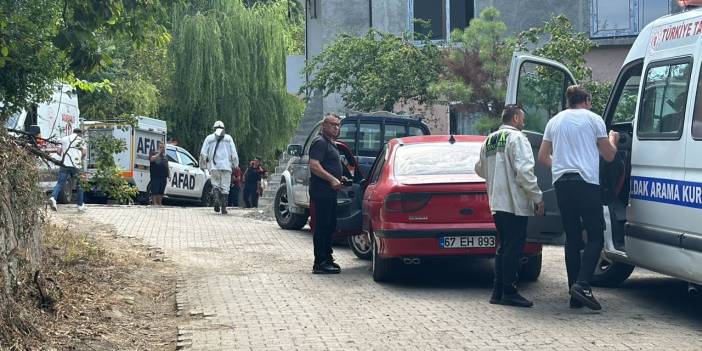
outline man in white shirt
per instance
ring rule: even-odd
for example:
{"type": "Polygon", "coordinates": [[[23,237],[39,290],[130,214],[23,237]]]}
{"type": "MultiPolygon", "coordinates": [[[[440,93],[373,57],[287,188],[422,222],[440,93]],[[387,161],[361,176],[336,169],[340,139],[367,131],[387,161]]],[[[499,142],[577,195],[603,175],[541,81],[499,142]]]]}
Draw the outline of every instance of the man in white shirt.
{"type": "Polygon", "coordinates": [[[568,88],[566,94],[569,108],[559,113],[549,120],[545,129],[543,140],[538,156],[539,161],[545,165],[551,167],[553,182],[566,235],[565,254],[571,308],[578,308],[584,305],[593,310],[600,310],[601,306],[592,293],[590,283],[604,243],[604,222],[601,193],[599,181],[599,168],[600,156],[610,163],[616,155],[619,136],[617,132],[611,131],[608,136],[602,117],[590,111],[592,106],[590,93],[582,87],[574,85],[568,88]],[[582,230],[586,230],[587,240],[582,257],[579,250],[583,249],[582,230]]]}
{"type": "Polygon", "coordinates": [[[538,186],[534,170],[534,157],[529,141],[521,131],[525,124],[525,113],[518,105],[507,105],[502,113],[503,125],[495,132],[489,135],[481,149],[480,158],[475,167],[476,174],[486,179],[489,202],[499,237],[499,246],[495,260],[495,281],[490,303],[524,307],[531,307],[533,303],[520,295],[517,290],[519,264],[525,244],[528,216],[542,215],[544,208],[541,191],[538,186]]]}
{"type": "Polygon", "coordinates": [[[234,142],[230,135],[225,133],[224,125],[222,121],[216,121],[213,126],[214,132],[206,137],[203,143],[200,154],[201,168],[208,168],[211,176],[210,180],[212,185],[215,205],[214,210],[223,214],[228,214],[227,210],[228,196],[230,188],[232,169],[238,166],[238,156],[234,142]]]}
{"type": "MultiPolygon", "coordinates": [[[[82,133],[81,129],[76,128],[71,135],[61,138],[60,142],[61,146],[58,152],[62,159],[62,166],[59,171],[58,180],[53,190],[52,195],[49,200],[51,208],[55,211],[57,210],[56,198],[58,197],[64,186],[70,186],[70,179],[79,177],[82,170],[82,164],[83,160],[87,155],[87,146],[85,142],[81,137],[82,133]]],[[[79,212],[84,212],[86,209],[84,205],[84,195],[80,180],[81,179],[77,179],[77,204],[79,212]]]]}

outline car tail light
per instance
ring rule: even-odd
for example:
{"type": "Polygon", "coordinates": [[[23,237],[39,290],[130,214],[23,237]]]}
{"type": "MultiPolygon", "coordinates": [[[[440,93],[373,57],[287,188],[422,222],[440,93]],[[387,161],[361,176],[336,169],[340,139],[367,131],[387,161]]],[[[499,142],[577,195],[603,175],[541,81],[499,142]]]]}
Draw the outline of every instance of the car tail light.
{"type": "Polygon", "coordinates": [[[384,203],[385,209],[391,212],[414,212],[424,207],[431,198],[431,194],[427,193],[390,193],[385,199],[384,203]]]}

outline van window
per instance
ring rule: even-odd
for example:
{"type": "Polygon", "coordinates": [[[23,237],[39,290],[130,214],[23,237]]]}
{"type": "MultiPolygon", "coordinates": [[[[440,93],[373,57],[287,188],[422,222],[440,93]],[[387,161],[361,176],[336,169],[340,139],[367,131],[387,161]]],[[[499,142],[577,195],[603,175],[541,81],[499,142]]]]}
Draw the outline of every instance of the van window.
{"type": "Polygon", "coordinates": [[[695,102],[694,113],[694,117],[692,123],[692,135],[693,139],[698,140],[702,140],[702,69],[700,72],[700,76],[698,80],[695,102]]]}
{"type": "Polygon", "coordinates": [[[357,128],[355,122],[353,123],[343,124],[341,125],[339,137],[338,136],[337,140],[347,145],[355,155],[356,151],[356,136],[357,128]]]}
{"type": "Polygon", "coordinates": [[[380,150],[382,143],[381,125],[378,123],[361,123],[359,128],[358,139],[358,153],[362,156],[370,156],[375,157],[380,150]]]}
{"type": "Polygon", "coordinates": [[[171,162],[179,163],[177,159],[176,151],[172,149],[166,149],[166,153],[168,161],[171,162]]]}
{"type": "Polygon", "coordinates": [[[418,127],[410,126],[409,129],[409,136],[421,136],[425,134],[423,130],[422,129],[418,127]]]}
{"type": "Polygon", "coordinates": [[[627,123],[632,122],[635,116],[637,98],[638,96],[638,89],[640,81],[640,68],[639,73],[628,78],[625,83],[615,107],[612,123],[616,124],[619,123],[627,123]]]}
{"type": "Polygon", "coordinates": [[[684,59],[653,64],[649,65],[645,75],[645,80],[637,126],[637,134],[640,139],[661,139],[676,140],[680,138],[685,115],[691,66],[689,59],[684,59]]]}
{"type": "Polygon", "coordinates": [[[526,61],[520,66],[517,93],[517,103],[521,105],[525,113],[526,121],[525,129],[533,132],[543,133],[548,120],[556,114],[564,109],[565,105],[565,91],[567,86],[573,84],[569,76],[559,68],[526,61]]]}

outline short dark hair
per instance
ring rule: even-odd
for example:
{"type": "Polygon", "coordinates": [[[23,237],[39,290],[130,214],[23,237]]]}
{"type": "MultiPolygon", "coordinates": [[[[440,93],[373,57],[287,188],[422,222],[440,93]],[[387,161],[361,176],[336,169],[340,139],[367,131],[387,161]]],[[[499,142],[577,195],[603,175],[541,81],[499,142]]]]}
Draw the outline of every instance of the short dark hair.
{"type": "Polygon", "coordinates": [[[502,119],[503,123],[509,123],[512,119],[513,117],[519,113],[519,111],[523,111],[522,107],[520,105],[516,104],[510,104],[506,105],[502,113],[502,119]]]}
{"type": "Polygon", "coordinates": [[[566,97],[569,107],[573,107],[577,105],[591,100],[591,94],[583,86],[579,85],[572,85],[567,88],[566,93],[566,97]]]}

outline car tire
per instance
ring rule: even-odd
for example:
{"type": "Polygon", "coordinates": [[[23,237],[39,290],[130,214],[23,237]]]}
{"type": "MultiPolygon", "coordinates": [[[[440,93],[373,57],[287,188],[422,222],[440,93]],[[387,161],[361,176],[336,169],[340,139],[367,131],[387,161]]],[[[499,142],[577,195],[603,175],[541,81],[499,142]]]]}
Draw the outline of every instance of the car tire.
{"type": "Polygon", "coordinates": [[[304,214],[299,214],[291,212],[288,197],[286,184],[282,181],[278,189],[275,196],[273,209],[276,221],[282,229],[293,230],[298,230],[303,228],[307,222],[309,216],[306,210],[304,214]]]}
{"type": "Polygon", "coordinates": [[[620,262],[614,262],[601,255],[594,272],[591,282],[592,285],[602,287],[616,287],[625,281],[632,273],[635,267],[635,266],[620,262]]]}
{"type": "Polygon", "coordinates": [[[376,282],[387,282],[391,280],[394,260],[390,259],[384,259],[379,256],[377,246],[374,239],[372,241],[372,270],[373,280],[376,282]]]}
{"type": "Polygon", "coordinates": [[[348,238],[348,244],[354,254],[359,258],[364,260],[368,260],[372,259],[372,244],[369,237],[368,233],[362,233],[362,234],[350,236],[348,238]]]}
{"type": "Polygon", "coordinates": [[[73,199],[73,191],[75,182],[70,178],[63,184],[62,189],[58,196],[59,197],[55,200],[60,204],[68,204],[72,203],[73,199]]]}
{"type": "Polygon", "coordinates": [[[542,253],[537,255],[527,257],[528,261],[521,266],[519,276],[519,280],[523,282],[532,282],[537,280],[540,275],[542,267],[542,253]]]}
{"type": "Polygon", "coordinates": [[[212,193],[212,186],[210,182],[209,181],[204,185],[200,200],[200,205],[204,207],[213,207],[214,205],[214,199],[212,193]]]}

